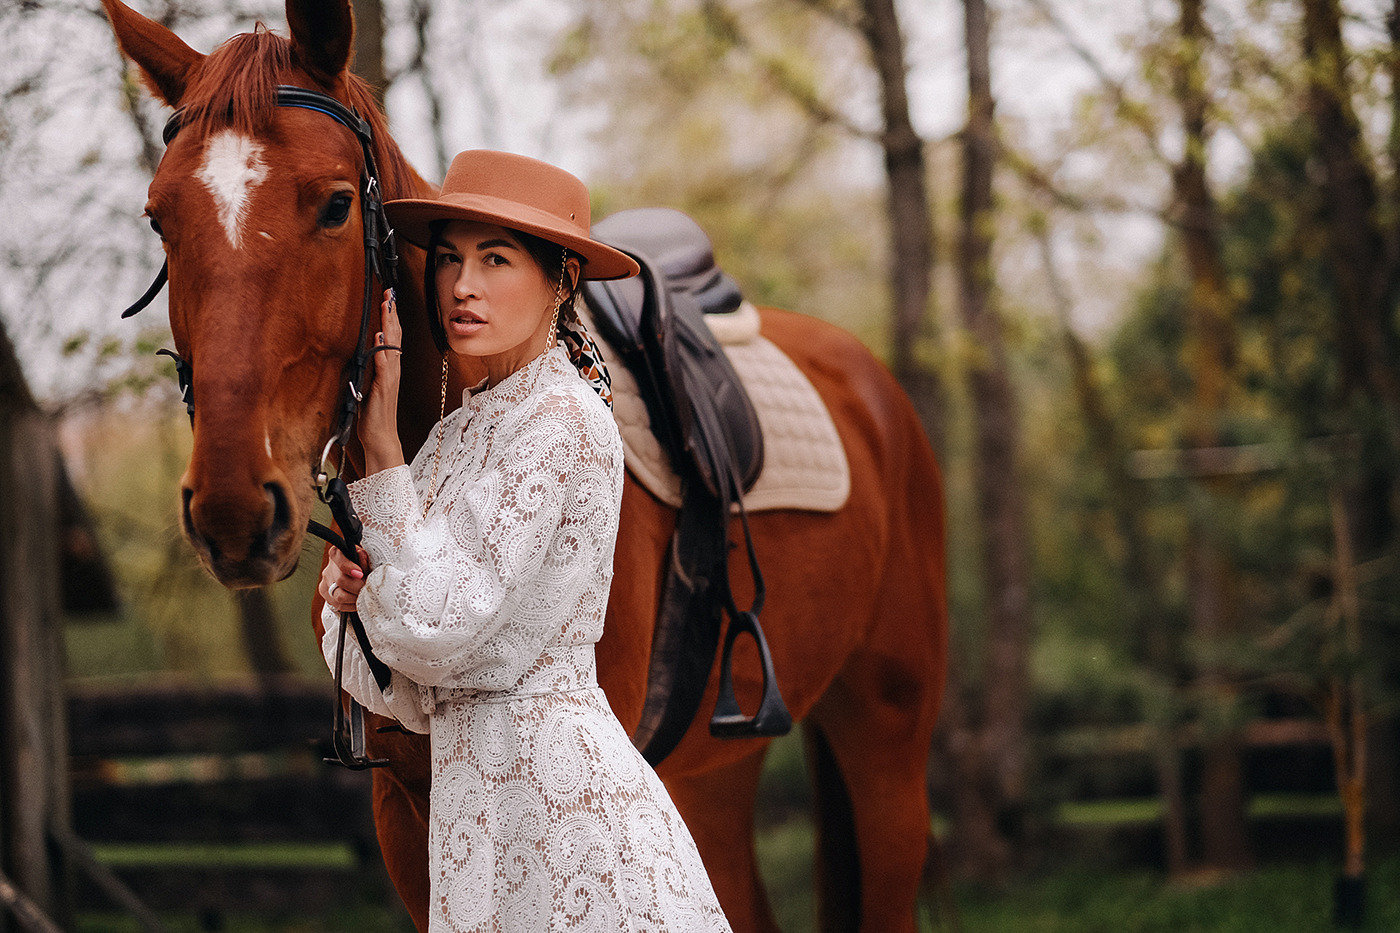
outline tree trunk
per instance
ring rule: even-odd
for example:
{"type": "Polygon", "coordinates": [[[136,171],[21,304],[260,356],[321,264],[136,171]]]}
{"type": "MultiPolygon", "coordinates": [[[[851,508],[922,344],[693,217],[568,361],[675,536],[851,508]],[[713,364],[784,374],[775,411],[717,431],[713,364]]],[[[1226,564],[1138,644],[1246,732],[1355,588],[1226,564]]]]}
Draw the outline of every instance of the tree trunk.
{"type": "Polygon", "coordinates": [[[233,590],[238,610],[242,640],[251,671],[260,678],[269,678],[294,672],[294,667],[284,648],[275,610],[267,590],[263,588],[233,590]]]}
{"type": "MultiPolygon", "coordinates": [[[[1195,380],[1186,440],[1192,448],[1216,447],[1221,444],[1220,421],[1226,410],[1233,353],[1232,302],[1228,295],[1220,242],[1218,209],[1207,176],[1209,95],[1203,57],[1209,39],[1203,16],[1203,0],[1180,0],[1178,46],[1173,72],[1174,91],[1183,118],[1184,154],[1173,170],[1173,221],[1178,225],[1190,281],[1187,309],[1186,365],[1195,380]]],[[[1233,731],[1208,740],[1204,748],[1200,809],[1204,863],[1209,867],[1238,871],[1253,864],[1246,820],[1241,747],[1233,731]]],[[[1230,576],[1226,555],[1212,531],[1211,510],[1197,508],[1190,521],[1188,548],[1189,615],[1193,632],[1204,646],[1215,643],[1234,628],[1227,588],[1230,576]]],[[[1197,674],[1202,693],[1208,703],[1227,705],[1234,701],[1234,688],[1227,673],[1209,661],[1197,674]]],[[[1204,479],[1207,500],[1226,494],[1221,480],[1204,479]]]]}
{"type": "MultiPolygon", "coordinates": [[[[1328,254],[1339,301],[1338,336],[1347,388],[1363,388],[1382,408],[1392,450],[1400,450],[1400,377],[1397,373],[1396,337],[1389,315],[1389,302],[1395,279],[1395,234],[1379,229],[1378,185],[1369,161],[1352,101],[1352,87],[1346,68],[1348,57],[1341,34],[1341,13],[1338,0],[1303,0],[1304,52],[1309,85],[1309,109],[1314,127],[1316,152],[1321,169],[1328,224],[1328,254]]],[[[1398,26],[1392,11],[1392,31],[1398,26]]]]}
{"type": "Polygon", "coordinates": [[[1334,544],[1333,593],[1327,616],[1334,665],[1342,669],[1333,674],[1324,688],[1323,711],[1334,759],[1335,776],[1344,816],[1344,860],[1334,902],[1334,916],[1339,926],[1360,927],[1364,919],[1364,893],[1366,836],[1368,732],[1369,726],[1368,702],[1362,674],[1357,669],[1362,652],[1361,625],[1361,602],[1347,501],[1356,499],[1334,487],[1330,501],[1334,544]]]}
{"type": "Polygon", "coordinates": [[[906,83],[907,72],[902,35],[893,0],[862,0],[862,27],[880,83],[883,125],[881,140],[888,184],[887,213],[891,238],[890,284],[893,304],[891,368],[915,404],[935,449],[942,451],[944,395],[937,376],[918,360],[916,350],[920,339],[926,334],[930,323],[931,284],[934,255],[934,227],[931,219],[923,142],[912,126],[906,83]]]}
{"type": "Polygon", "coordinates": [[[351,64],[353,72],[369,84],[379,107],[383,110],[385,103],[384,97],[387,84],[383,52],[384,20],[382,0],[352,0],[352,9],[354,21],[354,51],[351,64]]]}
{"type": "Polygon", "coordinates": [[[962,807],[965,817],[993,821],[993,825],[967,825],[953,829],[961,838],[966,864],[984,866],[985,875],[1003,874],[1019,840],[1026,791],[1027,753],[1028,660],[1031,625],[1027,521],[1019,461],[1020,427],[1001,322],[992,297],[993,177],[997,153],[989,64],[990,28],[985,0],[964,0],[969,89],[968,122],[963,136],[964,162],[958,266],[960,316],[977,352],[967,374],[974,421],[974,474],[977,479],[978,514],[982,532],[982,568],[986,596],[985,660],[979,714],[965,717],[974,732],[971,753],[980,773],[973,781],[979,786],[954,788],[956,793],[989,794],[988,805],[962,807]],[[984,852],[968,853],[974,842],[986,848],[984,852]]]}
{"type": "MultiPolygon", "coordinates": [[[[1090,350],[1074,330],[1070,314],[1070,299],[1056,265],[1048,229],[1038,231],[1042,260],[1059,321],[1075,395],[1088,439],[1088,446],[1105,478],[1114,525],[1124,550],[1123,568],[1126,597],[1125,613],[1135,659],[1174,693],[1178,684],[1179,640],[1157,610],[1166,602],[1161,573],[1149,550],[1147,530],[1143,527],[1140,488],[1128,471],[1128,449],[1095,371],[1090,350]]],[[[1168,874],[1174,878],[1186,872],[1189,858],[1186,806],[1179,749],[1175,737],[1175,706],[1174,701],[1160,730],[1153,757],[1163,809],[1164,848],[1168,874]]]]}
{"type": "Polygon", "coordinates": [[[49,841],[50,827],[69,825],[66,718],[63,697],[62,625],[58,565],[60,547],[58,523],[61,462],[52,425],[30,396],[8,335],[0,325],[0,490],[0,630],[0,791],[0,882],[8,880],[4,899],[30,914],[41,913],[67,923],[67,876],[49,841]]]}

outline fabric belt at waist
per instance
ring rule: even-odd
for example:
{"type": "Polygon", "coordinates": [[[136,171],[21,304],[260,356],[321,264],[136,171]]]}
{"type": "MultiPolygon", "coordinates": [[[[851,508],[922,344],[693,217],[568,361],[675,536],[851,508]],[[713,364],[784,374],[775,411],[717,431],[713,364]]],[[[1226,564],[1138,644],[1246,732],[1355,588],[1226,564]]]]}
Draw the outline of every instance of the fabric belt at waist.
{"type": "Polygon", "coordinates": [[[551,661],[539,671],[532,672],[510,687],[499,690],[469,687],[431,687],[434,701],[438,704],[453,702],[474,703],[495,703],[575,693],[598,688],[594,647],[591,643],[567,648],[552,648],[544,653],[551,661]]]}

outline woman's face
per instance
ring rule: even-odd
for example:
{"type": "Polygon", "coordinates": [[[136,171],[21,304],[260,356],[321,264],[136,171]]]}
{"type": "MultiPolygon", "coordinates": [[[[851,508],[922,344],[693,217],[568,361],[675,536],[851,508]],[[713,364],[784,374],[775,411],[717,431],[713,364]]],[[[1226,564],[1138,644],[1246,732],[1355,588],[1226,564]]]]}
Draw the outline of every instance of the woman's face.
{"type": "Polygon", "coordinates": [[[558,299],[557,286],[547,278],[513,231],[500,226],[472,221],[450,221],[444,228],[434,261],[438,308],[450,348],[456,353],[483,359],[493,384],[526,364],[543,350],[558,299]]]}

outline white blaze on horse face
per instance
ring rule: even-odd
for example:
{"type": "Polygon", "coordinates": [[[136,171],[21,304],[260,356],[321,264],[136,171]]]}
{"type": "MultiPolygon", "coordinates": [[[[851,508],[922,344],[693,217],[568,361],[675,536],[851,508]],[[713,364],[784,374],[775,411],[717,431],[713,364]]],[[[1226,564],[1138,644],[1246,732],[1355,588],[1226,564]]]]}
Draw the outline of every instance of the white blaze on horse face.
{"type": "Polygon", "coordinates": [[[233,248],[241,248],[242,226],[254,190],[266,178],[267,168],[261,158],[263,146],[228,129],[211,137],[207,145],[204,162],[196,175],[210,192],[216,202],[220,221],[233,248]]]}

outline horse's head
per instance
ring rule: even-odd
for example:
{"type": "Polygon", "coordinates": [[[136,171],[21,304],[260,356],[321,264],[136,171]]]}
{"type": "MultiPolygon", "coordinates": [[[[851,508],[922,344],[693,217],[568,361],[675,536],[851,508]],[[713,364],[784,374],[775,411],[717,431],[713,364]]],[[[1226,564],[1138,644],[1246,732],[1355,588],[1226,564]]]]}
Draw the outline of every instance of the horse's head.
{"type": "MultiPolygon", "coordinates": [[[[385,196],[400,196],[422,187],[392,142],[367,87],[346,71],[353,31],[349,2],[288,1],[289,40],[263,29],[235,37],[208,55],[196,52],[165,28],[113,0],[103,0],[121,49],[140,66],[153,93],[182,113],[149,191],[146,211],[164,246],[168,263],[170,320],[177,352],[192,366],[194,448],[182,485],[183,528],[210,571],[227,586],[259,586],[287,576],[295,567],[313,502],[312,470],[336,424],[348,361],[356,353],[367,265],[361,218],[363,151],[356,134],[324,112],[276,104],[279,84],[321,91],[367,118],[373,131],[375,158],[385,196]]],[[[405,269],[403,286],[412,289],[417,276],[405,269]]],[[[370,338],[378,327],[378,299],[370,323],[370,338]]]]}

